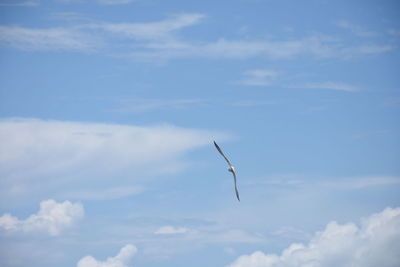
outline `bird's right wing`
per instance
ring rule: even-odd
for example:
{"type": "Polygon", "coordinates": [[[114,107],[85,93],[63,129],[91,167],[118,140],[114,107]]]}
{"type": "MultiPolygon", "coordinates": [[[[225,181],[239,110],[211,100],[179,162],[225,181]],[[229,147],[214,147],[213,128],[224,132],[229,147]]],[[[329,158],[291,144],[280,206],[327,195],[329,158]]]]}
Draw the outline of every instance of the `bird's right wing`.
{"type": "Polygon", "coordinates": [[[228,159],[224,154],[221,149],[215,141],[214,140],[214,144],[217,149],[219,152],[224,158],[231,167],[232,165],[228,159]]]}
{"type": "Polygon", "coordinates": [[[234,180],[235,191],[238,201],[240,201],[239,193],[237,187],[236,174],[234,171],[232,172],[234,180]]]}

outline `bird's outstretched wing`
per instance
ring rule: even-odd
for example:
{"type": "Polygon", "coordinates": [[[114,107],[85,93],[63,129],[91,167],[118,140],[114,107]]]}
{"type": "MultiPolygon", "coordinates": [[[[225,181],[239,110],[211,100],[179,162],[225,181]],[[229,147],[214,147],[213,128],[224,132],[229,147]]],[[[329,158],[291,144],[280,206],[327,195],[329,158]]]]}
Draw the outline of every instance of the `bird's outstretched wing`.
{"type": "Polygon", "coordinates": [[[234,182],[235,190],[238,201],[240,201],[239,193],[237,188],[236,175],[235,171],[232,171],[233,176],[234,180],[234,182]]]}
{"type": "Polygon", "coordinates": [[[214,140],[214,144],[217,149],[221,155],[222,155],[229,165],[229,166],[233,166],[232,165],[228,159],[224,154],[221,149],[215,141],[214,140]]]}
{"type": "Polygon", "coordinates": [[[238,201],[240,201],[239,193],[237,187],[237,183],[236,174],[234,169],[232,165],[228,159],[224,154],[221,149],[215,141],[214,140],[214,144],[217,149],[219,152],[224,158],[227,162],[230,167],[228,170],[233,174],[234,182],[235,191],[238,201]]]}

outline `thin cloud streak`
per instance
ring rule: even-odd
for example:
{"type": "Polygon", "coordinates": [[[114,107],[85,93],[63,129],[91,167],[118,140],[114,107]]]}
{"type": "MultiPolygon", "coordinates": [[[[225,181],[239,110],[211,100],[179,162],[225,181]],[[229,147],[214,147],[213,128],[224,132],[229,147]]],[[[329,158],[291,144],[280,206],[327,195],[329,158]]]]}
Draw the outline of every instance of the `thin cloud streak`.
{"type": "Polygon", "coordinates": [[[96,42],[97,38],[93,36],[87,36],[83,33],[77,30],[70,28],[58,28],[36,29],[17,26],[0,26],[0,44],[7,46],[14,47],[18,49],[30,51],[60,51],[90,52],[94,52],[98,47],[99,43],[96,42]]]}
{"type": "Polygon", "coordinates": [[[184,227],[165,226],[162,226],[154,232],[154,234],[159,235],[165,235],[182,234],[186,233],[190,230],[184,227]]]}
{"type": "Polygon", "coordinates": [[[16,1],[12,2],[11,1],[9,2],[0,2],[0,6],[13,6],[28,7],[32,7],[40,5],[40,3],[36,1],[19,1],[21,2],[16,1]]]}
{"type": "Polygon", "coordinates": [[[187,108],[206,103],[206,101],[202,99],[170,99],[172,100],[164,99],[123,99],[119,101],[120,103],[120,107],[112,109],[109,111],[118,112],[146,112],[158,110],[173,109],[181,110],[187,108]]]}
{"type": "Polygon", "coordinates": [[[370,187],[381,186],[393,186],[400,185],[400,177],[382,176],[372,176],[370,177],[355,178],[338,181],[333,182],[335,181],[322,182],[322,185],[330,187],[338,188],[359,189],[370,187]]]}
{"type": "Polygon", "coordinates": [[[372,31],[368,31],[357,25],[349,22],[350,21],[341,20],[336,23],[336,25],[344,29],[348,30],[354,34],[361,37],[373,37],[377,35],[377,33],[372,31]]]}
{"type": "Polygon", "coordinates": [[[129,57],[136,60],[158,62],[179,58],[206,57],[212,59],[228,58],[233,59],[247,59],[257,57],[263,57],[267,59],[290,59],[300,56],[312,56],[316,58],[349,58],[358,56],[385,53],[395,49],[390,45],[365,44],[353,45],[346,45],[345,41],[327,36],[317,34],[310,36],[296,39],[282,40],[265,39],[241,40],[232,40],[221,38],[211,42],[189,41],[179,35],[181,30],[200,23],[207,16],[203,14],[189,13],[183,13],[175,15],[163,20],[143,23],[117,23],[97,22],[78,24],[72,27],[64,27],[36,29],[18,26],[0,26],[0,41],[2,45],[24,50],[55,51],[59,50],[81,52],[101,52],[111,56],[129,57]],[[118,45],[118,49],[114,48],[118,45]]]}
{"type": "Polygon", "coordinates": [[[98,3],[106,5],[121,5],[133,3],[136,0],[97,0],[98,3]]]}
{"type": "Polygon", "coordinates": [[[273,70],[265,69],[256,69],[252,70],[248,70],[243,73],[244,78],[238,81],[239,84],[251,86],[266,86],[272,84],[273,80],[274,82],[279,74],[279,73],[273,70]]]}
{"type": "Polygon", "coordinates": [[[143,193],[146,190],[142,187],[138,186],[120,186],[118,187],[106,188],[96,189],[98,190],[92,189],[84,190],[75,190],[64,195],[65,197],[70,199],[89,200],[111,200],[123,198],[143,193]]]}
{"type": "Polygon", "coordinates": [[[298,88],[315,89],[319,89],[334,90],[338,91],[355,92],[361,90],[357,86],[340,82],[326,81],[328,82],[320,82],[308,83],[300,85],[292,85],[288,87],[294,88],[298,88]]]}

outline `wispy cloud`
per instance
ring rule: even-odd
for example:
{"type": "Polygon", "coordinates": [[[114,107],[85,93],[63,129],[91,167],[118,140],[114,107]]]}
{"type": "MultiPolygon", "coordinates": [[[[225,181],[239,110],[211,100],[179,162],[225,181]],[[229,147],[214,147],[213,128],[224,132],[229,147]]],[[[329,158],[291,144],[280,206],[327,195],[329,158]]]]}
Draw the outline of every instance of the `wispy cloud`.
{"type": "Polygon", "coordinates": [[[241,107],[254,107],[270,105],[275,105],[286,102],[284,101],[279,99],[277,100],[256,100],[250,99],[248,100],[242,100],[234,102],[231,103],[232,106],[241,107]]]}
{"type": "Polygon", "coordinates": [[[244,77],[240,80],[237,82],[243,85],[254,86],[265,86],[270,85],[275,81],[279,74],[276,71],[267,69],[256,69],[252,70],[244,71],[243,75],[244,77]]]}
{"type": "Polygon", "coordinates": [[[344,29],[348,30],[354,34],[361,37],[373,37],[377,35],[377,33],[372,31],[369,31],[364,29],[360,26],[349,22],[350,21],[343,20],[336,22],[336,25],[344,29]]]}
{"type": "Polygon", "coordinates": [[[145,188],[138,186],[118,186],[120,187],[105,188],[95,189],[79,190],[75,189],[74,191],[65,193],[65,197],[73,199],[88,200],[105,200],[118,199],[139,194],[143,192],[145,188]]]}
{"type": "Polygon", "coordinates": [[[166,42],[173,38],[172,34],[186,27],[199,23],[205,16],[201,14],[178,14],[180,15],[175,15],[165,20],[155,22],[139,23],[96,23],[87,25],[83,25],[83,28],[94,29],[99,29],[117,36],[129,39],[144,40],[153,40],[162,41],[166,42]]]}
{"type": "Polygon", "coordinates": [[[123,112],[145,112],[157,110],[174,109],[185,109],[193,106],[194,105],[198,105],[206,102],[205,100],[199,99],[169,99],[171,100],[165,99],[123,99],[118,102],[122,105],[120,107],[113,109],[110,111],[123,112]]]}
{"type": "Polygon", "coordinates": [[[173,40],[167,42],[157,43],[151,42],[146,44],[141,48],[129,54],[135,59],[144,60],[166,60],[175,58],[196,57],[207,57],[211,59],[219,59],[223,58],[236,59],[246,59],[258,57],[269,59],[291,59],[300,56],[311,56],[317,58],[348,58],[366,55],[384,53],[395,49],[390,45],[367,45],[363,44],[357,45],[346,45],[344,41],[324,36],[317,35],[309,37],[292,40],[235,40],[219,39],[213,42],[189,42],[173,40]]]}
{"type": "Polygon", "coordinates": [[[50,235],[55,236],[59,235],[61,231],[73,225],[78,220],[84,216],[84,209],[81,203],[73,203],[66,201],[58,203],[52,199],[40,202],[40,209],[38,213],[30,216],[26,220],[21,220],[9,214],[5,214],[0,217],[0,227],[7,231],[39,232],[48,232],[50,235]]]}
{"type": "Polygon", "coordinates": [[[40,50],[44,51],[51,50],[55,51],[60,50],[83,52],[93,52],[100,45],[96,41],[97,38],[93,36],[88,36],[78,30],[70,28],[58,28],[38,29],[28,28],[17,26],[0,26],[0,44],[13,47],[24,50],[40,50]]]}
{"type": "Polygon", "coordinates": [[[59,3],[68,4],[77,4],[91,2],[95,2],[102,5],[123,5],[132,3],[136,1],[137,0],[55,0],[59,2],[59,3]]]}
{"type": "Polygon", "coordinates": [[[115,5],[128,4],[133,2],[136,0],[97,0],[100,4],[109,5],[115,5]]]}
{"type": "MultiPolygon", "coordinates": [[[[0,26],[0,44],[25,50],[67,50],[81,52],[91,52],[100,50],[104,46],[112,49],[114,36],[120,39],[139,41],[144,40],[154,42],[168,42],[174,39],[173,34],[183,28],[198,23],[204,16],[200,14],[181,14],[162,21],[143,23],[89,23],[77,25],[70,27],[44,28],[30,28],[18,26],[0,26]]],[[[68,14],[64,13],[63,16],[69,16],[73,15],[75,19],[79,14],[70,13],[68,14]]],[[[82,15],[78,19],[83,20],[82,15]]],[[[142,43],[139,47],[144,45],[142,43]]]]}
{"type": "Polygon", "coordinates": [[[308,240],[311,238],[310,234],[302,230],[294,228],[289,226],[284,226],[286,227],[281,227],[277,230],[272,232],[272,235],[274,235],[286,238],[293,240],[293,239],[304,240],[308,240]]]}
{"type": "Polygon", "coordinates": [[[318,89],[336,90],[341,91],[354,92],[359,90],[361,89],[357,86],[345,83],[340,82],[326,81],[328,82],[323,82],[307,83],[300,85],[292,85],[288,87],[295,88],[299,88],[318,89]]]}
{"type": "Polygon", "coordinates": [[[400,36],[400,30],[398,29],[391,29],[387,30],[387,32],[388,34],[393,36],[398,37],[400,36]]]}
{"type": "Polygon", "coordinates": [[[137,247],[131,244],[128,244],[123,247],[115,257],[110,257],[103,261],[96,260],[93,256],[85,256],[84,258],[80,259],[78,263],[77,262],[77,267],[125,267],[131,266],[131,261],[134,256],[137,252],[137,247]]]}
{"type": "Polygon", "coordinates": [[[134,186],[131,182],[143,176],[155,176],[161,173],[173,173],[181,171],[186,162],[180,156],[192,149],[210,144],[211,140],[216,137],[223,139],[228,135],[217,132],[203,130],[182,128],[170,125],[150,126],[146,127],[127,125],[57,121],[33,119],[2,119],[0,123],[0,174],[2,178],[0,182],[1,199],[6,199],[10,202],[39,193],[66,194],[74,189],[77,193],[87,193],[87,198],[115,197],[134,193],[135,188],[125,191],[117,188],[121,186],[134,186]],[[93,190],[99,194],[89,193],[93,190]]]}
{"type": "Polygon", "coordinates": [[[27,7],[38,6],[40,3],[37,1],[1,1],[0,4],[0,6],[16,6],[27,7]]]}
{"type": "Polygon", "coordinates": [[[149,22],[127,22],[123,23],[95,22],[77,24],[71,27],[43,28],[39,29],[16,26],[0,26],[0,43],[15,48],[29,50],[69,50],[78,52],[97,51],[108,55],[133,58],[137,60],[157,62],[178,58],[197,57],[215,59],[227,58],[234,59],[247,59],[257,57],[269,59],[290,59],[300,56],[312,56],[316,58],[347,58],[364,55],[376,54],[388,52],[394,49],[393,45],[385,44],[364,43],[349,45],[343,40],[329,36],[318,34],[295,39],[236,39],[219,38],[213,41],[191,40],[184,38],[182,30],[198,24],[206,18],[205,14],[189,13],[181,13],[162,20],[149,22]]]}
{"type": "Polygon", "coordinates": [[[390,176],[373,176],[369,177],[350,178],[343,180],[344,179],[339,180],[322,182],[322,185],[331,187],[335,188],[358,189],[369,187],[381,186],[400,185],[400,177],[390,176]]]}
{"type": "Polygon", "coordinates": [[[181,234],[187,233],[190,230],[184,227],[165,226],[162,226],[154,232],[154,234],[161,235],[181,234]]]}

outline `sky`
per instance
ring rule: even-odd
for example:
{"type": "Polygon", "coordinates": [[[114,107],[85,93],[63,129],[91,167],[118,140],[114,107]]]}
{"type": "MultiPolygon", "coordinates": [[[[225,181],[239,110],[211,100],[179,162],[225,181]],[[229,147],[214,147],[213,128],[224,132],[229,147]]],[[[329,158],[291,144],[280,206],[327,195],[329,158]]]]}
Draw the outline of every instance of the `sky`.
{"type": "Polygon", "coordinates": [[[138,0],[0,0],[0,266],[151,267],[155,266],[266,267],[301,266],[323,267],[344,266],[400,266],[400,233],[400,3],[395,0],[308,0],[304,1],[240,0],[222,1],[138,0]],[[212,144],[215,139],[236,168],[241,202],[237,201],[227,164],[212,144]]]}

